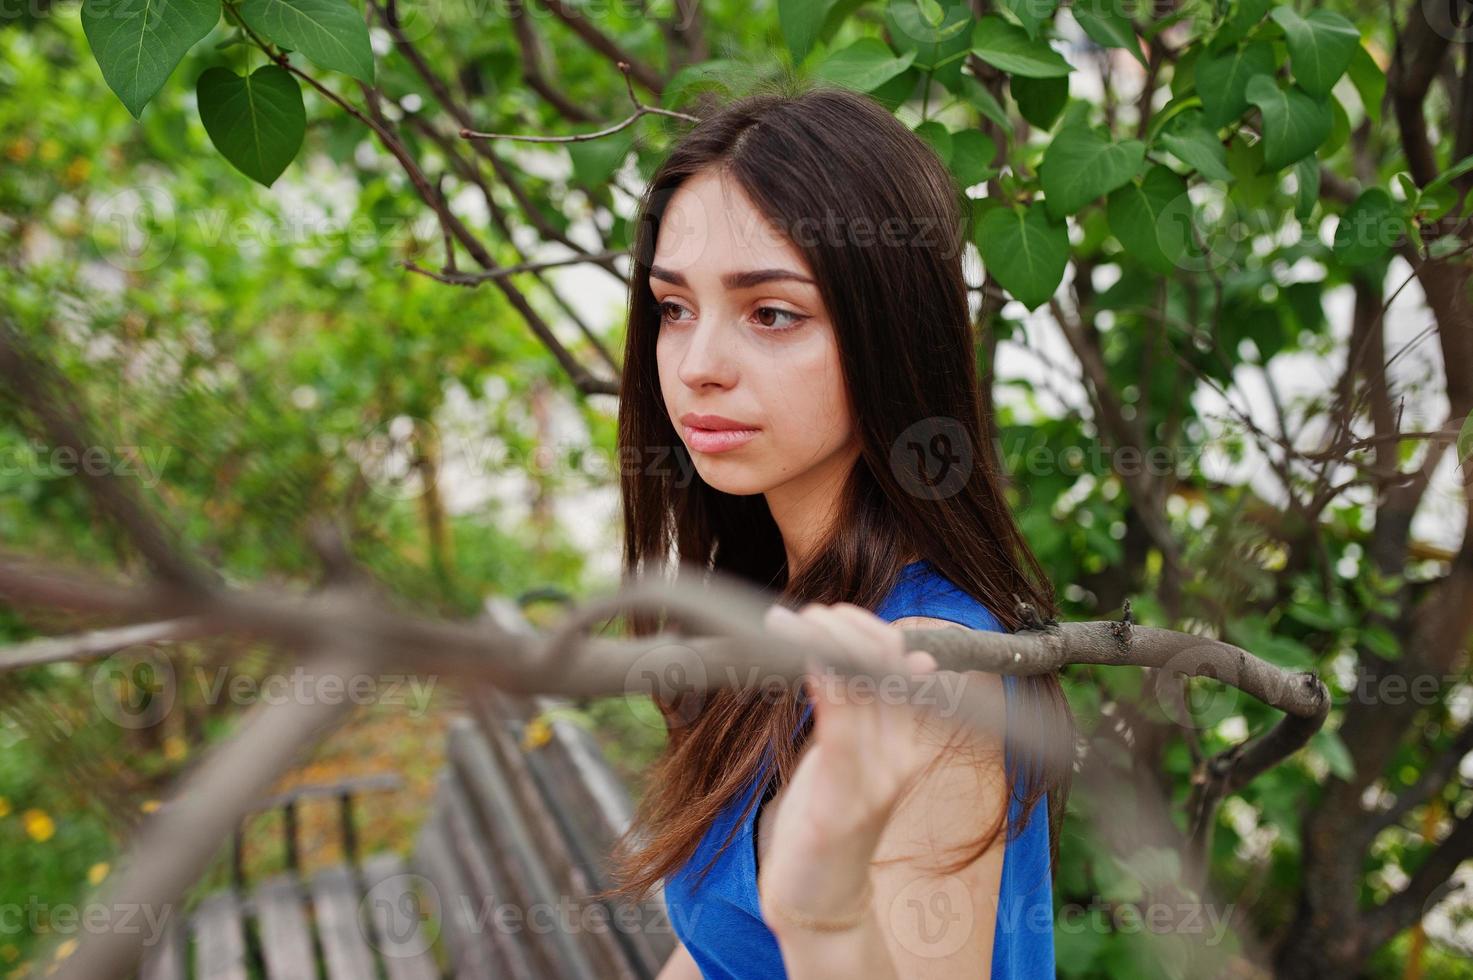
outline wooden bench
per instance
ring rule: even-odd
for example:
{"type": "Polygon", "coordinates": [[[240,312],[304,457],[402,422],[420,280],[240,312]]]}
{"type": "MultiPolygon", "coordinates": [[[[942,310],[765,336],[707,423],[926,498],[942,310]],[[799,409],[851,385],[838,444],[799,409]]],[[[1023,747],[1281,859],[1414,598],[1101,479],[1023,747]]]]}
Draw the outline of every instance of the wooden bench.
{"type": "MultiPolygon", "coordinates": [[[[352,802],[359,793],[390,788],[391,778],[305,788],[263,803],[260,809],[283,809],[288,871],[248,888],[241,867],[237,834],[231,887],[204,897],[186,923],[171,921],[163,941],[146,951],[140,980],[245,980],[250,976],[276,980],[474,980],[478,978],[653,980],[677,943],[658,890],[642,903],[594,903],[588,896],[610,885],[606,857],[632,816],[630,797],[589,733],[573,722],[538,718],[567,704],[563,699],[510,697],[492,689],[467,691],[467,711],[450,721],[445,765],[438,778],[434,801],[408,862],[391,853],[358,859],[352,802]],[[303,882],[295,848],[295,807],[308,795],[339,797],[346,864],[321,870],[303,882]]],[[[530,630],[516,602],[492,603],[491,612],[504,628],[530,630]]]]}
{"type": "MultiPolygon", "coordinates": [[[[301,980],[378,977],[376,963],[385,948],[401,953],[407,946],[393,932],[394,921],[387,917],[369,929],[360,928],[360,907],[372,908],[367,898],[391,901],[411,878],[405,860],[392,853],[377,854],[360,861],[354,804],[361,795],[402,788],[403,780],[395,775],[379,775],[297,788],[261,802],[252,812],[280,811],[286,870],[252,885],[246,880],[242,857],[243,828],[238,828],[232,843],[231,886],[203,897],[186,922],[171,916],[160,942],[146,949],[138,974],[144,980],[246,980],[249,976],[301,980]],[[303,880],[297,825],[300,805],[312,798],[337,799],[344,863],[323,869],[303,880]]],[[[440,975],[426,944],[422,956],[397,955],[389,979],[430,980],[440,975]]]]}

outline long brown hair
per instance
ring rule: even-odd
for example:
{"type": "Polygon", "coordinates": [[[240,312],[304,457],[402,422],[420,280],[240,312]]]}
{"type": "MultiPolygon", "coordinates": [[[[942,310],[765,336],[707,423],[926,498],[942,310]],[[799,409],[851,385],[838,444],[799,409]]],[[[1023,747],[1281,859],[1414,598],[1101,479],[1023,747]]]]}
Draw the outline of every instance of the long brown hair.
{"type": "MultiPolygon", "coordinates": [[[[980,390],[962,261],[971,215],[968,201],[934,151],[874,99],[858,93],[786,77],[763,83],[746,96],[718,107],[680,139],[650,179],[637,215],[618,429],[627,577],[716,570],[770,592],[785,604],[849,602],[875,610],[896,582],[909,557],[920,555],[964,591],[983,602],[1010,631],[1021,625],[1015,602],[1021,597],[1046,618],[1056,612],[1053,590],[1010,513],[980,390]],[[680,185],[710,167],[733,177],[769,222],[787,233],[812,270],[834,326],[861,452],[843,485],[832,533],[790,578],[782,537],[762,494],[730,495],[703,482],[665,410],[656,362],[659,308],[647,281],[662,217],[680,185]],[[954,469],[934,474],[919,472],[933,454],[950,458],[954,469]]],[[[612,850],[613,897],[641,896],[688,860],[720,810],[751,784],[768,752],[773,760],[764,784],[791,776],[801,745],[790,740],[805,706],[795,694],[723,689],[687,700],[656,698],[669,734],[628,830],[612,850]]],[[[1039,729],[1061,740],[1055,751],[1030,754],[1019,831],[1041,796],[1048,793],[1053,867],[1072,771],[1073,719],[1056,674],[1018,677],[1012,710],[1043,716],[1039,729]]],[[[1005,810],[973,850],[948,870],[963,868],[991,846],[1006,815],[1005,810]]],[[[663,627],[657,616],[629,615],[629,632],[645,636],[663,627]]],[[[1007,799],[1017,790],[1013,768],[1006,768],[1007,799]]]]}

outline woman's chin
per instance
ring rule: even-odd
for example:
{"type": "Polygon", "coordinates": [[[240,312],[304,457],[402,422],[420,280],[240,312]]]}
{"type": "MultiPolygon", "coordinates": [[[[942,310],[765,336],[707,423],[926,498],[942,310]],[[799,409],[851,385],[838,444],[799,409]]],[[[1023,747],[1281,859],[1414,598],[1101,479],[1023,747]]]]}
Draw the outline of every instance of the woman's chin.
{"type": "Polygon", "coordinates": [[[771,487],[771,481],[764,480],[750,465],[716,456],[705,458],[693,453],[696,461],[695,469],[705,483],[714,489],[730,495],[741,496],[764,492],[771,487]]]}

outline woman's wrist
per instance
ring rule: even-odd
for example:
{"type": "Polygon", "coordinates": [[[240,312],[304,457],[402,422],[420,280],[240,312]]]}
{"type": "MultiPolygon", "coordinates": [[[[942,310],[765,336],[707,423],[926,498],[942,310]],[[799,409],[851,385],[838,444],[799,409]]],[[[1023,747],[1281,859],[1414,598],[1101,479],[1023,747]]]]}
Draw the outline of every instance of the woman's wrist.
{"type": "Polygon", "coordinates": [[[840,931],[856,925],[869,913],[873,891],[869,871],[876,844],[869,839],[828,837],[815,840],[803,850],[809,857],[802,874],[789,874],[775,867],[763,866],[759,881],[759,895],[763,913],[773,930],[840,931]]]}
{"type": "Polygon", "coordinates": [[[811,932],[833,933],[847,931],[860,925],[871,913],[871,902],[873,894],[872,882],[867,878],[856,897],[852,899],[852,907],[849,911],[833,912],[814,912],[791,908],[778,898],[770,897],[763,903],[766,916],[782,924],[779,928],[786,927],[811,932]]]}

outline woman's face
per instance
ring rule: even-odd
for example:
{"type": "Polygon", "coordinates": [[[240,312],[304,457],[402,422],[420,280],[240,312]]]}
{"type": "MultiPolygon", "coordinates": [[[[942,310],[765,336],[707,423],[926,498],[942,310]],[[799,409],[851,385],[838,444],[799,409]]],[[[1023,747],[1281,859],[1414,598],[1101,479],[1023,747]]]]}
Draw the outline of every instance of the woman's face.
{"type": "Polygon", "coordinates": [[[851,411],[832,324],[808,265],[786,237],[763,217],[734,180],[707,172],[688,179],[673,195],[661,223],[649,283],[660,312],[657,361],[665,408],[702,478],[716,490],[739,495],[762,493],[782,492],[803,499],[827,497],[818,488],[842,476],[858,452],[852,438],[851,411]],[[722,423],[698,419],[693,427],[685,417],[692,414],[724,417],[742,428],[721,434],[705,427],[722,423]]]}

